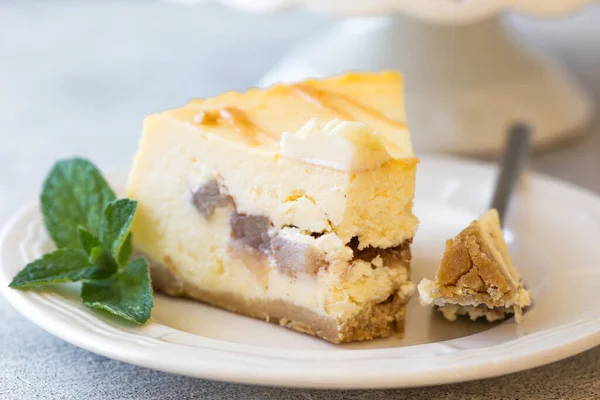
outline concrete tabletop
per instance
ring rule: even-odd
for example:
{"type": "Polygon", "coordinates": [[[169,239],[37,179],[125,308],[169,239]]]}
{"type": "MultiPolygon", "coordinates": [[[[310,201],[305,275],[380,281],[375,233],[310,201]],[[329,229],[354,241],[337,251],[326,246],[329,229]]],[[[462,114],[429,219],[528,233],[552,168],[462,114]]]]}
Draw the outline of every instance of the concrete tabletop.
{"type": "MultiPolygon", "coordinates": [[[[292,44],[332,25],[332,19],[293,12],[274,16],[247,16],[214,6],[197,8],[147,1],[0,1],[0,223],[4,223],[20,205],[37,197],[41,180],[55,159],[77,154],[93,159],[103,170],[126,169],[136,148],[142,115],[182,103],[192,97],[209,96],[228,89],[243,89],[253,84],[292,44]]],[[[0,296],[0,399],[187,399],[407,399],[600,399],[600,347],[566,360],[517,374],[483,381],[419,389],[374,391],[314,391],[244,386],[176,376],[129,365],[89,353],[48,334],[18,313],[0,296]]],[[[592,92],[597,103],[600,98],[600,10],[599,6],[575,16],[553,21],[539,21],[521,16],[510,16],[510,22],[528,38],[561,60],[592,92]]],[[[600,193],[600,121],[598,117],[582,138],[534,156],[532,168],[600,193]]]]}

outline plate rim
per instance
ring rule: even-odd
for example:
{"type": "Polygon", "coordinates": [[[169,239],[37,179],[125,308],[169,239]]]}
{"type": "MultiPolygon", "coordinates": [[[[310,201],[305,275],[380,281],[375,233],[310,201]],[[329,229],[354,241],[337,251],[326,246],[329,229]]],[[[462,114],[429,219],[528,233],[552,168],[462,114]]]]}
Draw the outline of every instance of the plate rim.
{"type": "MultiPolygon", "coordinates": [[[[118,341],[111,341],[101,335],[92,335],[77,324],[71,325],[57,322],[51,315],[44,315],[28,297],[30,292],[16,291],[7,287],[2,274],[0,274],[1,291],[13,307],[28,319],[49,333],[77,346],[97,354],[139,366],[182,375],[229,382],[275,386],[341,389],[414,387],[459,382],[494,377],[533,368],[578,354],[600,344],[600,316],[587,322],[593,326],[587,334],[545,349],[536,351],[531,354],[523,353],[490,365],[486,363],[468,362],[456,369],[454,367],[438,368],[432,373],[423,374],[419,371],[389,374],[370,377],[368,381],[355,381],[339,376],[331,375],[318,380],[292,370],[267,375],[259,368],[252,368],[242,363],[235,368],[231,368],[235,363],[228,362],[230,368],[222,369],[214,368],[214,364],[205,360],[194,363],[160,362],[159,353],[126,345],[118,341]]],[[[600,211],[600,196],[589,190],[536,172],[527,172],[531,180],[568,190],[567,195],[582,196],[593,203],[600,211]]],[[[5,252],[11,233],[22,219],[39,207],[37,202],[29,202],[20,208],[5,224],[0,234],[0,268],[4,269],[5,252]]],[[[432,162],[450,163],[462,168],[475,168],[487,173],[494,173],[493,164],[444,156],[427,156],[422,158],[432,162]]],[[[352,350],[352,352],[372,352],[378,350],[352,350]]],[[[236,343],[222,342],[237,348],[236,343]]],[[[224,350],[210,349],[220,354],[224,350]]],[[[321,352],[324,350],[310,350],[310,352],[321,352]]],[[[258,355],[247,356],[262,359],[258,355]]]]}

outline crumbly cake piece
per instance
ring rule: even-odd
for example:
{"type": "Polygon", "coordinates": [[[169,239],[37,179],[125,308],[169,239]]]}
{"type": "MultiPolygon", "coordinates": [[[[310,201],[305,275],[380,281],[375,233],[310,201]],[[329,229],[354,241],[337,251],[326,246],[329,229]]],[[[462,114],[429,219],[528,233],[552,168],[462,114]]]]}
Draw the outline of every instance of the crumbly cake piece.
{"type": "Polygon", "coordinates": [[[460,315],[467,315],[472,321],[484,316],[490,322],[505,318],[509,314],[515,314],[517,321],[521,321],[522,309],[531,304],[530,295],[512,261],[501,229],[497,211],[492,209],[473,222],[453,239],[449,239],[435,280],[423,279],[418,286],[421,303],[425,305],[436,306],[446,319],[453,321],[460,315]]]}
{"type": "Polygon", "coordinates": [[[193,298],[242,314],[269,321],[337,343],[385,337],[403,330],[405,305],[415,288],[410,279],[410,246],[419,222],[412,212],[417,164],[405,123],[401,76],[393,72],[374,73],[354,73],[332,78],[224,94],[211,99],[193,101],[183,107],[151,115],[145,118],[143,137],[129,180],[128,197],[138,199],[138,210],[132,227],[135,249],[151,260],[154,288],[167,294],[193,298]]]}

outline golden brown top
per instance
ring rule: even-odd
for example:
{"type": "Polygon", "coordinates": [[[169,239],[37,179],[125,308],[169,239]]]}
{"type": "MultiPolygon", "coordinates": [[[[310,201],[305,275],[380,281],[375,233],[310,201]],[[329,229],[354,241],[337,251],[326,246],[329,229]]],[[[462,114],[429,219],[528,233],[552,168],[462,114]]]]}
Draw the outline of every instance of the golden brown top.
{"type": "Polygon", "coordinates": [[[296,132],[312,118],[316,118],[323,126],[332,119],[337,119],[362,122],[383,136],[387,147],[400,157],[412,157],[412,147],[406,124],[403,95],[403,83],[400,74],[393,72],[379,73],[349,73],[341,76],[317,80],[311,80],[289,85],[280,84],[267,89],[251,89],[244,93],[230,92],[208,99],[193,100],[182,108],[167,111],[171,117],[195,126],[204,132],[218,135],[228,140],[243,141],[246,145],[270,149],[277,146],[283,132],[296,132]]]}

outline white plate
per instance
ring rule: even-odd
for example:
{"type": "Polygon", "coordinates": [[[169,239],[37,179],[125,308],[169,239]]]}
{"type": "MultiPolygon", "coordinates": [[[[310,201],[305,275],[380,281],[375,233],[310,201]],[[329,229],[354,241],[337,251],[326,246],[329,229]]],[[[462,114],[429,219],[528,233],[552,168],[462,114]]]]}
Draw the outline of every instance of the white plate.
{"type": "MultiPolygon", "coordinates": [[[[405,338],[394,338],[349,345],[332,345],[311,337],[194,302],[157,295],[151,322],[139,328],[83,307],[77,297],[77,284],[61,287],[60,291],[18,291],[5,287],[23,265],[51,249],[37,206],[26,207],[13,218],[4,229],[0,245],[0,284],[6,297],[20,312],[47,331],[73,344],[105,356],[145,367],[191,376],[244,383],[323,388],[373,388],[418,386],[478,379],[514,372],[562,359],[600,344],[600,199],[580,189],[539,176],[527,175],[513,204],[508,237],[515,261],[533,294],[534,305],[526,314],[520,327],[511,320],[496,324],[445,321],[439,315],[411,300],[405,338]]],[[[495,174],[494,167],[448,159],[426,158],[419,167],[416,212],[422,220],[414,245],[413,281],[433,275],[446,239],[456,234],[488,206],[495,174]]],[[[124,175],[112,182],[118,187],[122,182],[124,175]]]]}

